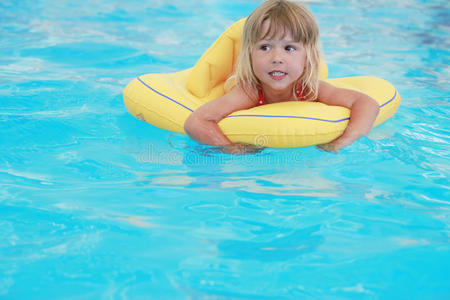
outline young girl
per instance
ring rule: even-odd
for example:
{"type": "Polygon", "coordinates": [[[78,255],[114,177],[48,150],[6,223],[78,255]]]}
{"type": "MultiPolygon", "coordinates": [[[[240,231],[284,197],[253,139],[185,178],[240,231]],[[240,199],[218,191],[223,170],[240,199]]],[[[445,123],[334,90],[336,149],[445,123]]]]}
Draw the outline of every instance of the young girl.
{"type": "Polygon", "coordinates": [[[379,109],[377,102],[368,96],[359,92],[335,87],[318,79],[320,55],[319,44],[319,28],[312,14],[303,6],[284,0],[268,0],[253,11],[248,18],[244,26],[242,38],[242,46],[235,73],[229,80],[236,82],[235,86],[223,96],[201,106],[189,116],[185,123],[184,128],[189,136],[201,143],[218,146],[226,146],[228,152],[236,153],[244,151],[246,146],[241,144],[233,144],[222,132],[217,124],[221,120],[234,111],[248,109],[259,105],[287,101],[318,101],[328,105],[344,106],[351,110],[351,115],[347,128],[341,136],[328,144],[318,146],[327,151],[338,152],[340,148],[349,145],[369,132],[377,116],[379,109]]]}

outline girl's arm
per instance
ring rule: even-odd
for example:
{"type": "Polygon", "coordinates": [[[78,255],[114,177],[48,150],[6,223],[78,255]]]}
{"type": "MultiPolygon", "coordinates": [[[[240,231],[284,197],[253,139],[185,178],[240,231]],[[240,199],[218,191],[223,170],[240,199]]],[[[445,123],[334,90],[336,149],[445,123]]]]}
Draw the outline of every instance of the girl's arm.
{"type": "Polygon", "coordinates": [[[326,151],[337,152],[342,148],[351,144],[356,140],[363,136],[367,135],[371,129],[379,111],[379,106],[377,102],[366,94],[356,91],[335,87],[328,83],[321,81],[319,85],[319,90],[318,101],[328,105],[341,106],[348,108],[351,110],[350,120],[343,134],[339,137],[328,144],[320,145],[319,147],[326,151]]]}
{"type": "Polygon", "coordinates": [[[251,100],[243,90],[239,87],[235,87],[223,96],[209,102],[201,106],[188,117],[184,125],[184,129],[189,136],[200,143],[217,146],[229,146],[234,145],[223,133],[220,129],[217,123],[228,115],[235,111],[246,109],[256,106],[256,100],[251,100]]]}

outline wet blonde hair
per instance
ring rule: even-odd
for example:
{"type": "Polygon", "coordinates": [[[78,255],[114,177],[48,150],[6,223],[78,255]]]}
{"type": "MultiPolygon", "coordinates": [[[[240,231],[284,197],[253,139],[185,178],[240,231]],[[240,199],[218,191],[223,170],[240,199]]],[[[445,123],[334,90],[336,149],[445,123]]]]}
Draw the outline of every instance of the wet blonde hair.
{"type": "Polygon", "coordinates": [[[294,86],[293,92],[295,96],[295,89],[301,88],[303,94],[304,100],[313,101],[317,99],[318,92],[319,78],[320,49],[319,46],[319,28],[311,12],[306,8],[299,4],[284,0],[268,0],[253,11],[247,19],[244,26],[242,37],[241,51],[237,61],[235,73],[228,80],[243,88],[248,95],[252,95],[252,92],[261,87],[259,81],[254,74],[251,62],[251,53],[256,43],[263,39],[271,39],[281,32],[285,34],[289,32],[294,40],[303,44],[306,52],[306,61],[304,70],[294,86]],[[262,32],[262,24],[266,21],[270,21],[267,32],[262,32]]]}

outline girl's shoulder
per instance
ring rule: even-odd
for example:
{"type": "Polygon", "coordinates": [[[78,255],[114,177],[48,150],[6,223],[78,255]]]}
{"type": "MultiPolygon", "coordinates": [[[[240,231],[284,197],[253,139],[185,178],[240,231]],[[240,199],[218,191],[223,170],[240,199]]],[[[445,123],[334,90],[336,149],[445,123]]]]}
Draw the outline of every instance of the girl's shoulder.
{"type": "Polygon", "coordinates": [[[235,101],[246,104],[256,106],[258,102],[258,90],[254,88],[248,87],[244,87],[240,85],[236,85],[223,96],[224,97],[228,99],[233,102],[235,101]]]}

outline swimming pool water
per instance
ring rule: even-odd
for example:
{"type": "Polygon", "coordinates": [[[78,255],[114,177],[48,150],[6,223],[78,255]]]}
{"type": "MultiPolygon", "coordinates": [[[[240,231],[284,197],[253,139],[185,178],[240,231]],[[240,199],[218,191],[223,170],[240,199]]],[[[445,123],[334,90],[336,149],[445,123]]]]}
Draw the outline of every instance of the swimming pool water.
{"type": "Polygon", "coordinates": [[[323,49],[331,77],[374,75],[394,83],[404,99],[395,117],[337,155],[320,151],[313,147],[298,149],[266,149],[258,154],[238,156],[223,154],[189,140],[186,136],[161,130],[133,118],[124,108],[121,91],[131,79],[141,74],[178,71],[192,66],[220,33],[235,21],[249,14],[261,2],[237,0],[161,1],[20,1],[2,0],[0,8],[0,299],[450,299],[449,200],[449,112],[449,2],[437,0],[308,1],[321,27],[323,49]]]}

